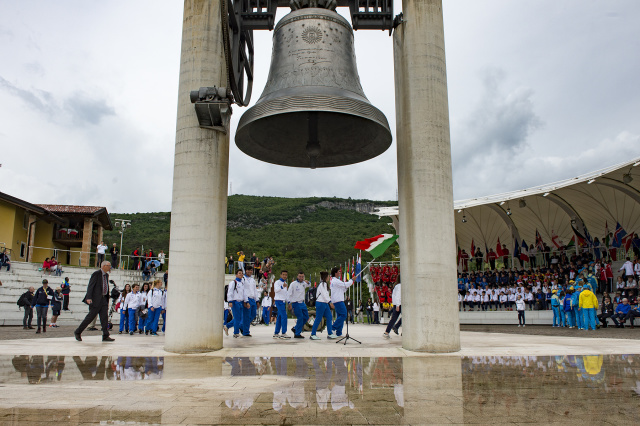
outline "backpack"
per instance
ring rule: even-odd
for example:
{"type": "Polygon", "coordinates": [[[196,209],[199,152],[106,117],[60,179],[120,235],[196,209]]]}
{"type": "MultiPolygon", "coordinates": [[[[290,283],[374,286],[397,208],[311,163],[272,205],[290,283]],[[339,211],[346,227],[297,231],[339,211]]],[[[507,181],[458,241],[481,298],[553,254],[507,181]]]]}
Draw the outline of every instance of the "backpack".
{"type": "Polygon", "coordinates": [[[20,308],[21,307],[27,306],[26,297],[26,293],[23,293],[19,298],[17,302],[17,304],[20,308]]]}

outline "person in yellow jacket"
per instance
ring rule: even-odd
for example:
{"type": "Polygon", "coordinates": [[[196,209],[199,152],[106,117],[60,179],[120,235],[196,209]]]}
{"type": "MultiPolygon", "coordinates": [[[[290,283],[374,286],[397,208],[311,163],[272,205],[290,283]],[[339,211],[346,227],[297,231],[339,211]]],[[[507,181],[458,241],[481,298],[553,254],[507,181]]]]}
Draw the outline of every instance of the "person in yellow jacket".
{"type": "Polygon", "coordinates": [[[242,252],[244,251],[239,251],[238,253],[237,251],[238,259],[238,269],[241,269],[243,272],[244,274],[245,270],[244,264],[245,254],[242,252]]]}
{"type": "Polygon", "coordinates": [[[584,329],[587,330],[590,328],[593,330],[596,330],[596,311],[598,308],[598,302],[597,298],[593,292],[587,287],[580,293],[579,300],[579,306],[582,310],[584,318],[584,329]]]}

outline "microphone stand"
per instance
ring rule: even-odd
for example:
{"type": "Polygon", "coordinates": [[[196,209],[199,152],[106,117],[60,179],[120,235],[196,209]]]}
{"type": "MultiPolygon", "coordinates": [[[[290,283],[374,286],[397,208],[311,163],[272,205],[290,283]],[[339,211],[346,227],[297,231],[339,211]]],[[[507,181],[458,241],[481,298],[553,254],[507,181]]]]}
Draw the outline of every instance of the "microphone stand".
{"type": "MultiPolygon", "coordinates": [[[[347,314],[346,325],[346,335],[340,339],[335,342],[337,343],[341,343],[344,339],[344,341],[343,345],[347,345],[346,344],[349,340],[353,340],[359,344],[361,344],[361,342],[354,338],[350,337],[349,332],[349,325],[348,316],[347,314]]],[[[362,269],[360,273],[353,277],[354,282],[355,284],[355,279],[363,273],[370,265],[375,259],[374,259],[363,269],[362,269]]]]}

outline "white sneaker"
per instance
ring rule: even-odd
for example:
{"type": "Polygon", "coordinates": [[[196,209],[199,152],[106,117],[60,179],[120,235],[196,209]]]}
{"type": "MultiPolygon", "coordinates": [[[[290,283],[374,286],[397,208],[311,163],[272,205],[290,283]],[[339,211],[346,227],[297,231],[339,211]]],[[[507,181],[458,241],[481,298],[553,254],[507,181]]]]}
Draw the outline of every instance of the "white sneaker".
{"type": "Polygon", "coordinates": [[[223,329],[226,335],[228,336],[229,334],[228,327],[225,325],[223,325],[223,329]]]}
{"type": "Polygon", "coordinates": [[[285,333],[281,334],[279,337],[282,339],[288,339],[292,338],[285,333]]]}
{"type": "Polygon", "coordinates": [[[384,332],[386,333],[383,333],[383,337],[387,339],[390,339],[391,337],[388,333],[384,332]]]}
{"type": "Polygon", "coordinates": [[[274,339],[278,339],[280,336],[278,334],[274,334],[273,337],[274,339]]]}
{"type": "Polygon", "coordinates": [[[327,336],[327,339],[335,339],[339,337],[335,334],[331,334],[327,336]]]}
{"type": "Polygon", "coordinates": [[[310,339],[313,340],[320,340],[320,338],[318,336],[314,335],[310,336],[310,339]]]}
{"type": "Polygon", "coordinates": [[[526,327],[526,325],[523,325],[523,327],[526,327]]]}
{"type": "Polygon", "coordinates": [[[519,327],[521,327],[520,323],[518,326],[519,327]]]}

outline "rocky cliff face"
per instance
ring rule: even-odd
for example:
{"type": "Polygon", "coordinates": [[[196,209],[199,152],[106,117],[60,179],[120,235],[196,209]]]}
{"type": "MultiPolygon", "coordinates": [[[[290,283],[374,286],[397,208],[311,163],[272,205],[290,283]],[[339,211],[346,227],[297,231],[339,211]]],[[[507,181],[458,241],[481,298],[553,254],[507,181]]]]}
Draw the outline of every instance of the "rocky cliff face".
{"type": "Polygon", "coordinates": [[[312,212],[316,211],[318,207],[329,209],[346,210],[354,210],[360,213],[368,214],[373,212],[377,206],[373,203],[357,203],[341,202],[322,201],[322,202],[305,207],[308,212],[312,212]]]}

